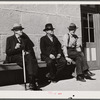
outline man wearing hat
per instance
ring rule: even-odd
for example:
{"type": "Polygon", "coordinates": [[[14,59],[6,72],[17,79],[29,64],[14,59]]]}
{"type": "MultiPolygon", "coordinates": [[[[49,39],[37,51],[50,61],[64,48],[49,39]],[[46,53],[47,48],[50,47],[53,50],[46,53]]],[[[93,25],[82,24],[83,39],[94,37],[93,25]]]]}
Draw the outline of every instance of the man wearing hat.
{"type": "Polygon", "coordinates": [[[63,69],[66,65],[66,61],[62,55],[62,51],[60,42],[59,41],[55,35],[54,34],[54,29],[51,23],[49,23],[45,25],[45,29],[43,30],[46,34],[45,36],[41,37],[40,42],[41,56],[41,60],[46,61],[49,73],[48,72],[47,77],[52,81],[57,81],[57,79],[56,74],[57,76],[59,72],[60,74],[61,69],[62,71],[63,69]]]}
{"type": "Polygon", "coordinates": [[[22,24],[14,24],[13,29],[11,29],[14,33],[15,34],[7,38],[6,43],[6,59],[4,63],[16,63],[20,66],[23,67],[22,56],[22,50],[26,51],[25,52],[25,60],[26,70],[29,80],[29,88],[32,90],[36,90],[38,89],[36,85],[36,79],[38,70],[38,66],[34,51],[33,49],[34,45],[33,43],[29,38],[23,31],[24,28],[20,25],[22,24]]]}
{"type": "Polygon", "coordinates": [[[81,50],[81,44],[78,42],[79,38],[75,33],[77,28],[79,28],[73,23],[72,22],[68,28],[69,32],[70,33],[65,34],[63,37],[62,47],[65,58],[69,64],[74,63],[76,63],[76,71],[77,77],[75,78],[79,81],[85,82],[86,81],[85,79],[95,80],[94,79],[90,77],[94,75],[95,74],[89,71],[89,67],[82,51],[81,50]]]}

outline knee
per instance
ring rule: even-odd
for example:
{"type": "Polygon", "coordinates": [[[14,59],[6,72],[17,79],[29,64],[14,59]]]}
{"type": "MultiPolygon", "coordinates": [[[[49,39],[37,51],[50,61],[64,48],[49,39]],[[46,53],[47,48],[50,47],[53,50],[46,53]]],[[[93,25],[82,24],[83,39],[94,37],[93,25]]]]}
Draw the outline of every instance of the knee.
{"type": "Polygon", "coordinates": [[[58,60],[58,64],[61,65],[66,66],[67,64],[67,62],[65,58],[62,58],[58,60]]]}
{"type": "Polygon", "coordinates": [[[67,62],[66,59],[63,59],[62,62],[64,64],[68,63],[67,62]]]}
{"type": "Polygon", "coordinates": [[[79,52],[79,56],[84,57],[84,53],[83,52],[79,52]]]}
{"type": "Polygon", "coordinates": [[[65,58],[63,56],[60,60],[60,62],[65,63],[67,62],[65,58]]]}

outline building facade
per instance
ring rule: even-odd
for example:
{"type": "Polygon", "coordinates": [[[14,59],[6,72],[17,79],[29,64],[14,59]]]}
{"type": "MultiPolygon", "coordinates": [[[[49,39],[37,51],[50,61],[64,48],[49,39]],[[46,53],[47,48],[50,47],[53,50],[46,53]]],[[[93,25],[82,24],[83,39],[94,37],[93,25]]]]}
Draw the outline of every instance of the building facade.
{"type": "Polygon", "coordinates": [[[34,50],[35,48],[35,53],[38,60],[40,57],[40,49],[39,45],[40,41],[39,41],[42,36],[46,34],[43,31],[44,27],[45,29],[45,24],[50,22],[51,23],[52,23],[55,28],[55,34],[59,39],[62,43],[62,36],[68,32],[67,26],[68,28],[69,24],[73,22],[74,23],[79,27],[76,34],[79,36],[80,40],[80,43],[81,41],[84,48],[83,49],[84,52],[91,69],[99,69],[100,62],[99,61],[100,58],[99,53],[100,48],[99,43],[100,45],[99,36],[99,19],[100,21],[99,14],[99,5],[91,5],[69,4],[0,4],[0,61],[2,61],[5,59],[5,55],[6,39],[8,36],[13,35],[13,32],[11,30],[13,26],[14,23],[21,23],[24,28],[24,32],[28,34],[31,39],[34,43],[35,45],[34,50]]]}
{"type": "Polygon", "coordinates": [[[37,58],[39,58],[40,55],[39,42],[41,36],[45,35],[45,33],[43,31],[44,27],[45,29],[45,24],[50,22],[51,23],[52,23],[55,28],[55,35],[59,38],[61,39],[61,35],[62,36],[68,31],[67,28],[69,26],[70,22],[72,22],[76,23],[77,26],[80,27],[78,31],[78,34],[81,34],[81,22],[80,9],[80,5],[76,5],[52,4],[30,4],[26,5],[24,4],[16,5],[18,4],[13,5],[15,4],[8,5],[8,4],[6,5],[0,5],[0,39],[0,59],[3,60],[5,59],[5,47],[6,37],[10,36],[8,35],[13,35],[13,32],[11,30],[13,26],[14,23],[21,23],[24,28],[24,32],[28,34],[33,42],[34,42],[35,46],[35,50],[37,58]]]}

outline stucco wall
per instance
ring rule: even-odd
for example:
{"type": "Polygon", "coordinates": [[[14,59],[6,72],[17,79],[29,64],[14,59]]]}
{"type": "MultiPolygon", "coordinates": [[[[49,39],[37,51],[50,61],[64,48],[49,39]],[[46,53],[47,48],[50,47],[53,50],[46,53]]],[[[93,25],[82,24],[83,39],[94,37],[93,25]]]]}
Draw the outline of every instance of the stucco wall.
{"type": "Polygon", "coordinates": [[[80,9],[80,5],[56,4],[1,4],[0,7],[0,60],[4,60],[5,58],[5,51],[6,37],[13,34],[12,30],[11,32],[11,28],[12,28],[14,23],[21,23],[24,28],[24,32],[28,34],[34,43],[35,45],[35,47],[34,47],[37,58],[41,57],[40,56],[40,54],[39,41],[41,36],[45,35],[45,33],[43,31],[45,24],[49,22],[52,23],[55,28],[55,34],[59,39],[61,41],[63,35],[67,32],[68,32],[67,28],[72,21],[74,23],[79,27],[77,31],[78,36],[82,37],[81,36],[81,26],[80,9]]]}

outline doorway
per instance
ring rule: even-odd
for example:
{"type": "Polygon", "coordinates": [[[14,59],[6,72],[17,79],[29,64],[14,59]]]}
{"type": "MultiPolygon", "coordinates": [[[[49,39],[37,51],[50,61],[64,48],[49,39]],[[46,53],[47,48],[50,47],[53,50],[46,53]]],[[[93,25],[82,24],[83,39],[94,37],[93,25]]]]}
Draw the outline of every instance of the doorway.
{"type": "Polygon", "coordinates": [[[82,29],[82,44],[84,48],[83,49],[84,54],[85,52],[85,56],[87,60],[88,64],[91,70],[92,69],[100,69],[100,60],[99,62],[100,58],[100,51],[99,53],[100,49],[100,37],[99,39],[100,35],[100,23],[99,25],[100,21],[100,14],[96,14],[96,13],[91,11],[91,12],[87,10],[88,11],[82,11],[81,15],[82,29]]]}

